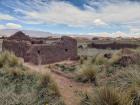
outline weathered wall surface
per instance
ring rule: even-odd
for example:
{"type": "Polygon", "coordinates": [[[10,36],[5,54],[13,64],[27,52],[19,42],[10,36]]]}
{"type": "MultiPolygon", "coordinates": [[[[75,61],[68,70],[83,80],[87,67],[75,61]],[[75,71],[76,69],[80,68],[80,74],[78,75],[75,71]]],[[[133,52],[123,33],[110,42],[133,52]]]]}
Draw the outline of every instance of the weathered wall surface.
{"type": "Polygon", "coordinates": [[[125,44],[121,43],[115,43],[101,44],[92,43],[88,45],[88,47],[100,49],[105,49],[109,48],[113,49],[117,49],[130,48],[135,48],[140,47],[138,45],[134,44],[127,44],[123,43],[125,44]]]}
{"type": "Polygon", "coordinates": [[[16,53],[14,54],[19,57],[23,57],[23,59],[26,55],[26,52],[30,49],[31,45],[30,43],[26,41],[22,41],[10,40],[3,40],[2,49],[3,51],[6,50],[16,53]]]}
{"type": "Polygon", "coordinates": [[[57,62],[64,60],[73,59],[73,60],[77,58],[77,43],[76,41],[72,39],[68,39],[68,40],[64,38],[65,39],[60,42],[61,43],[56,43],[53,45],[54,44],[50,45],[44,45],[46,44],[41,45],[37,44],[32,47],[25,58],[25,61],[33,62],[35,64],[43,64],[57,62]]]}
{"type": "Polygon", "coordinates": [[[5,50],[11,51],[15,53],[15,55],[19,57],[23,57],[25,62],[30,62],[36,64],[47,64],[61,61],[70,59],[73,60],[77,58],[77,41],[74,39],[70,37],[65,37],[67,36],[62,37],[60,40],[49,44],[44,41],[40,40],[33,40],[27,36],[20,32],[19,32],[10,37],[6,39],[5,38],[2,45],[2,49],[5,50]],[[19,37],[18,35],[19,33],[19,37]],[[21,40],[20,38],[21,36],[21,40]]]}

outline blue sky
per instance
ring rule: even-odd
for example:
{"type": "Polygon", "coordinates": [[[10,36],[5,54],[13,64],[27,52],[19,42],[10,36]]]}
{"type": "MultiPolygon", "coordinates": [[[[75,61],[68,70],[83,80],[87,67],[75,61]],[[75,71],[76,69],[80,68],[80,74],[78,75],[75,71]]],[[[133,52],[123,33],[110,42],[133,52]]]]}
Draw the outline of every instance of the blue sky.
{"type": "Polygon", "coordinates": [[[140,0],[0,0],[0,29],[10,29],[29,30],[44,31],[53,33],[68,34],[82,34],[86,35],[107,36],[123,36],[136,37],[140,37],[140,0]]]}

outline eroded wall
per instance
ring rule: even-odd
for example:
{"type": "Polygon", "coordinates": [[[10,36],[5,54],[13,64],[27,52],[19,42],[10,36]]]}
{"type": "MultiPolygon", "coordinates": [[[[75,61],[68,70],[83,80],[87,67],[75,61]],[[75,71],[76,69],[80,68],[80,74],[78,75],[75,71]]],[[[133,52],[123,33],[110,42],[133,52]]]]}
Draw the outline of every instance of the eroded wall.
{"type": "Polygon", "coordinates": [[[30,43],[27,41],[23,41],[9,40],[4,40],[2,46],[2,50],[4,50],[2,51],[7,50],[11,52],[14,52],[15,55],[19,57],[23,57],[23,59],[26,55],[26,53],[31,47],[31,43],[30,43]]]}
{"type": "Polygon", "coordinates": [[[88,45],[88,47],[100,49],[105,49],[109,48],[113,49],[117,49],[130,48],[135,48],[139,47],[139,45],[133,44],[119,43],[115,43],[101,44],[92,43],[88,45]]]}
{"type": "Polygon", "coordinates": [[[28,53],[25,59],[26,61],[33,62],[35,64],[47,64],[57,62],[64,60],[69,60],[67,59],[72,60],[73,58],[73,60],[77,58],[77,42],[75,40],[71,39],[66,39],[64,38],[63,40],[58,43],[53,44],[49,45],[43,44],[44,45],[37,44],[33,46],[32,47],[28,53]]]}
{"type": "Polygon", "coordinates": [[[25,62],[30,62],[36,64],[48,64],[65,60],[72,59],[74,59],[73,60],[77,58],[77,41],[74,39],[70,37],[63,37],[59,40],[61,41],[57,41],[50,44],[48,44],[43,41],[43,42],[39,40],[32,41],[31,39],[26,41],[24,36],[22,36],[22,39],[19,39],[18,35],[14,35],[17,37],[15,38],[13,37],[5,39],[3,42],[2,47],[3,50],[6,50],[14,52],[16,56],[21,57],[23,58],[25,62]]]}

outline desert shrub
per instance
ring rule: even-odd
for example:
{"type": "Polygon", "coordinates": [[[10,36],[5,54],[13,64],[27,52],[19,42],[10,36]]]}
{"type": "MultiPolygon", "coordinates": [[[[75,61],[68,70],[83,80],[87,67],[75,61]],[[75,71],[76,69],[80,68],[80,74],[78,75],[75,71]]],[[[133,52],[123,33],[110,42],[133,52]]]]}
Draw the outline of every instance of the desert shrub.
{"type": "Polygon", "coordinates": [[[78,81],[85,82],[92,82],[96,84],[96,78],[97,70],[97,66],[87,63],[88,64],[84,64],[84,65],[79,67],[78,70],[76,78],[78,81]]]}
{"type": "Polygon", "coordinates": [[[12,52],[4,51],[5,52],[1,52],[0,55],[0,67],[3,67],[4,65],[11,66],[9,67],[17,66],[21,64],[21,62],[12,52]]]}
{"type": "Polygon", "coordinates": [[[56,95],[60,95],[59,89],[58,89],[57,85],[51,76],[49,72],[45,72],[47,73],[41,75],[39,79],[39,88],[47,88],[45,87],[49,86],[49,91],[56,95]]]}
{"type": "Polygon", "coordinates": [[[140,72],[135,70],[131,71],[126,71],[128,72],[124,74],[126,78],[128,78],[130,84],[131,82],[131,85],[135,85],[139,87],[140,87],[140,72]]]}
{"type": "Polygon", "coordinates": [[[140,87],[138,87],[134,85],[130,87],[127,89],[127,91],[132,99],[132,105],[140,105],[140,87]]]}
{"type": "Polygon", "coordinates": [[[125,90],[127,94],[128,92],[128,96],[129,94],[132,100],[132,105],[139,105],[140,103],[140,72],[139,72],[140,70],[138,65],[132,65],[134,66],[130,66],[126,68],[124,68],[117,72],[117,75],[112,77],[112,78],[109,82],[108,80],[110,86],[111,85],[115,85],[124,89],[124,92],[125,90]]]}
{"type": "Polygon", "coordinates": [[[84,60],[88,60],[88,56],[84,55],[85,56],[82,56],[84,60]]]}
{"type": "Polygon", "coordinates": [[[140,53],[140,47],[134,50],[136,53],[140,53]]]}
{"type": "Polygon", "coordinates": [[[79,61],[80,64],[84,64],[84,59],[80,58],[79,61]]]}
{"type": "Polygon", "coordinates": [[[110,65],[111,65],[115,66],[113,65],[125,67],[129,65],[129,64],[133,65],[131,64],[138,64],[139,65],[140,64],[139,57],[140,59],[140,55],[139,51],[135,50],[137,49],[130,50],[132,49],[124,49],[120,50],[113,54],[111,59],[108,60],[110,61],[108,61],[110,65]]]}
{"type": "Polygon", "coordinates": [[[91,57],[91,63],[94,64],[98,55],[97,53],[95,56],[91,57]]]}
{"type": "Polygon", "coordinates": [[[109,59],[105,58],[103,54],[98,54],[95,59],[96,60],[93,60],[96,65],[99,65],[108,64],[108,60],[109,59]]]}
{"type": "Polygon", "coordinates": [[[89,95],[89,94],[85,96],[81,102],[81,105],[131,105],[131,97],[124,92],[120,91],[121,90],[116,88],[110,87],[108,87],[104,86],[106,87],[101,87],[96,89],[95,91],[94,89],[94,93],[93,93],[89,95]]]}
{"type": "Polygon", "coordinates": [[[0,103],[3,105],[46,105],[44,104],[48,103],[48,105],[64,105],[64,104],[61,99],[59,92],[59,91],[56,84],[48,73],[41,74],[39,73],[34,72],[28,68],[23,65],[16,56],[12,55],[12,53],[6,52],[2,52],[0,56],[0,61],[4,61],[2,62],[0,62],[2,65],[0,69],[0,103]]]}
{"type": "Polygon", "coordinates": [[[120,70],[120,73],[118,70],[118,75],[114,77],[116,78],[112,78],[112,81],[116,82],[114,83],[120,85],[122,87],[136,86],[140,87],[140,77],[139,66],[129,66],[131,67],[124,68],[120,70]]]}
{"type": "Polygon", "coordinates": [[[61,68],[59,69],[64,72],[72,72],[76,70],[76,67],[74,65],[70,66],[66,66],[62,64],[58,64],[56,65],[61,68]]]}
{"type": "Polygon", "coordinates": [[[122,56],[121,51],[120,49],[119,51],[117,51],[114,53],[113,54],[111,58],[111,59],[108,60],[109,64],[112,65],[116,64],[121,57],[122,56]]]}
{"type": "Polygon", "coordinates": [[[118,67],[110,66],[106,66],[105,70],[107,78],[108,77],[109,77],[113,75],[115,72],[116,74],[116,72],[119,68],[118,67]]]}
{"type": "Polygon", "coordinates": [[[108,77],[110,77],[121,71],[123,71],[123,67],[114,63],[115,64],[112,64],[108,63],[108,64],[104,66],[105,75],[108,77]]]}
{"type": "Polygon", "coordinates": [[[85,54],[84,56],[80,56],[79,62],[80,64],[84,64],[88,59],[88,58],[85,54]]]}
{"type": "Polygon", "coordinates": [[[1,105],[36,105],[38,104],[32,102],[35,102],[35,98],[33,97],[36,97],[34,93],[33,92],[25,93],[27,94],[21,93],[23,94],[18,95],[12,91],[11,90],[7,91],[7,89],[2,89],[4,90],[0,91],[0,101],[1,105]]]}

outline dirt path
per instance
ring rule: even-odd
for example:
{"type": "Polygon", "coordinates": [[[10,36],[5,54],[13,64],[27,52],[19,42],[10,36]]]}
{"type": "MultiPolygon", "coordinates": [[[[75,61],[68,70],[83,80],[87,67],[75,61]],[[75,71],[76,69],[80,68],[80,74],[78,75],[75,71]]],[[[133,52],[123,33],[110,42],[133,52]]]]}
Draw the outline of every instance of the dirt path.
{"type": "Polygon", "coordinates": [[[59,76],[58,74],[52,73],[52,77],[54,78],[57,83],[60,90],[60,92],[63,98],[64,98],[64,103],[65,101],[66,105],[79,105],[81,97],[80,96],[81,93],[84,92],[88,92],[90,91],[92,87],[88,84],[86,84],[78,83],[72,80],[65,77],[59,76]]]}
{"type": "MultiPolygon", "coordinates": [[[[85,84],[76,82],[73,80],[65,77],[54,72],[50,72],[53,78],[56,82],[60,91],[60,93],[62,96],[66,105],[79,105],[81,97],[80,94],[86,92],[90,92],[92,88],[91,84],[85,84]]],[[[38,72],[38,71],[41,72],[45,71],[45,67],[43,66],[34,66],[29,64],[25,64],[25,65],[34,70],[38,72]]]]}

